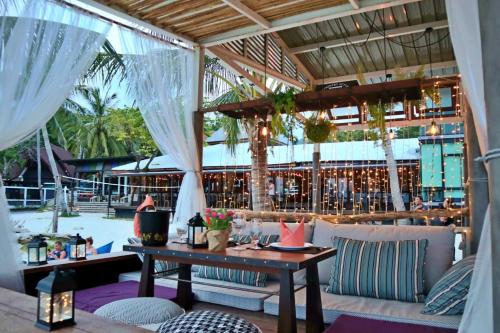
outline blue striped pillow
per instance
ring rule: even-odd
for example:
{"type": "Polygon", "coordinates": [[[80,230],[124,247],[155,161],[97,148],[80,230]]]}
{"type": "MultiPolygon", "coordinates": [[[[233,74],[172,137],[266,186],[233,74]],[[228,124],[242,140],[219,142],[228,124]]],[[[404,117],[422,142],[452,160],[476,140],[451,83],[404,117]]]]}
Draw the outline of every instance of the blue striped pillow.
{"type": "Polygon", "coordinates": [[[476,257],[474,256],[469,256],[452,266],[432,288],[426,298],[423,314],[446,315],[456,315],[463,314],[468,293],[476,257]]]}
{"type": "MultiPolygon", "coordinates": [[[[201,266],[196,276],[202,278],[213,279],[225,281],[259,287],[265,287],[266,285],[268,274],[266,273],[234,269],[224,268],[212,266],[201,266]]],[[[265,244],[275,242],[279,240],[279,235],[262,235],[258,238],[260,243],[265,244]]]]}
{"type": "MultiPolygon", "coordinates": [[[[176,273],[176,271],[179,267],[178,263],[176,262],[170,262],[163,260],[155,260],[154,267],[154,272],[158,275],[155,277],[162,277],[170,275],[176,273]]],[[[141,240],[135,237],[130,237],[132,238],[128,238],[128,242],[132,245],[137,244],[141,244],[141,240]]],[[[144,260],[144,254],[140,253],[137,253],[137,254],[142,263],[144,260]]]]}
{"type": "Polygon", "coordinates": [[[338,249],[334,259],[329,284],[326,291],[333,294],[352,295],[410,302],[423,302],[424,298],[423,293],[424,288],[423,277],[423,272],[425,253],[428,241],[422,240],[382,241],[374,242],[354,240],[345,238],[335,237],[333,241],[333,247],[338,249]]]}

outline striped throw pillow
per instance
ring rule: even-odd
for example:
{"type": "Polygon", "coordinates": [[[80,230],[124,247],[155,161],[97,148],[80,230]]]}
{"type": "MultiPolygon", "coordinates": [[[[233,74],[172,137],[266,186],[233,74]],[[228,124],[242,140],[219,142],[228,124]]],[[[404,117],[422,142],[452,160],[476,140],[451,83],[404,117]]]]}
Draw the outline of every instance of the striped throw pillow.
{"type": "MultiPolygon", "coordinates": [[[[154,272],[158,274],[157,277],[167,276],[175,273],[174,269],[175,270],[178,269],[178,263],[176,262],[170,262],[163,260],[155,260],[154,268],[154,272]]],[[[137,244],[141,244],[141,240],[135,237],[130,237],[132,238],[128,238],[128,242],[132,245],[137,244]]],[[[144,260],[144,255],[141,253],[137,253],[137,254],[139,258],[143,263],[144,260]]]]}
{"type": "Polygon", "coordinates": [[[360,296],[403,301],[408,302],[423,302],[424,298],[423,293],[424,286],[423,281],[423,271],[426,248],[428,241],[423,240],[382,241],[376,242],[362,241],[336,237],[333,241],[333,247],[338,249],[334,259],[329,284],[326,291],[335,294],[360,296]]]}
{"type": "MultiPolygon", "coordinates": [[[[267,282],[268,274],[266,273],[234,269],[211,266],[201,266],[196,275],[197,277],[225,281],[259,287],[265,287],[267,282]]],[[[265,244],[278,241],[279,239],[279,235],[262,235],[258,238],[260,243],[265,244]]]]}
{"type": "Polygon", "coordinates": [[[476,257],[474,256],[469,256],[452,266],[432,288],[426,298],[424,308],[422,312],[424,314],[443,315],[458,315],[463,314],[471,280],[476,257]]]}

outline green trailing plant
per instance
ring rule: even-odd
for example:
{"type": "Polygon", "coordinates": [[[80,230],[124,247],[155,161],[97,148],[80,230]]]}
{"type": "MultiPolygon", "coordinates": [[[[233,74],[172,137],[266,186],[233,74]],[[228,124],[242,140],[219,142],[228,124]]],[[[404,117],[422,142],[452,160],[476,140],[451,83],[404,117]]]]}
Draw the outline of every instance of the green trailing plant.
{"type": "Polygon", "coordinates": [[[319,114],[316,114],[305,122],[304,127],[306,136],[311,142],[316,143],[322,143],[327,141],[335,130],[336,128],[334,124],[329,121],[329,120],[319,116],[319,114]]]}

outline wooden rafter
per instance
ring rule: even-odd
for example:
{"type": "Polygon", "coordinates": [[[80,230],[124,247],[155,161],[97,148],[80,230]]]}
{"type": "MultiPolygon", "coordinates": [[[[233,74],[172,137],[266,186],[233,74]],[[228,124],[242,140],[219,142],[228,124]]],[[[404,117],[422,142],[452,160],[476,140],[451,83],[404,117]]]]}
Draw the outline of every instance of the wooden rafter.
{"type": "MultiPolygon", "coordinates": [[[[342,76],[334,77],[329,77],[325,78],[324,81],[325,84],[352,81],[358,79],[358,74],[351,74],[342,76]]],[[[418,70],[423,65],[425,70],[429,68],[429,64],[424,64],[422,65],[417,65],[413,66],[392,68],[387,70],[387,73],[393,74],[397,71],[403,74],[404,73],[414,72],[418,70]]],[[[439,69],[452,68],[457,66],[456,61],[448,61],[442,62],[432,63],[432,68],[435,70],[439,69]]],[[[369,72],[361,73],[367,80],[376,77],[380,77],[385,75],[386,71],[384,70],[369,72]]],[[[321,84],[323,83],[323,79],[315,80],[315,84],[321,84]]]]}
{"type": "Polygon", "coordinates": [[[354,9],[350,3],[309,11],[303,13],[285,17],[271,21],[271,28],[265,29],[258,25],[242,27],[201,39],[199,42],[206,46],[213,46],[240,39],[258,35],[292,28],[343,17],[390,7],[402,5],[422,1],[420,0],[364,0],[360,9],[354,9]]]}
{"type": "MultiPolygon", "coordinates": [[[[371,41],[382,40],[385,36],[375,33],[367,34],[349,37],[347,40],[343,38],[317,43],[312,43],[296,47],[290,49],[290,53],[297,54],[317,51],[319,47],[332,48],[337,48],[347,46],[351,44],[357,44],[364,43],[367,41],[371,41]]],[[[448,20],[441,20],[439,21],[431,22],[396,28],[387,30],[386,33],[388,37],[395,37],[424,32],[429,26],[435,30],[446,29],[448,28],[448,20]]]]}
{"type": "Polygon", "coordinates": [[[350,3],[354,9],[360,9],[361,6],[360,1],[361,0],[349,0],[350,3]]]}
{"type": "Polygon", "coordinates": [[[256,23],[262,27],[267,29],[271,27],[271,23],[263,17],[242,3],[238,0],[222,0],[223,2],[231,7],[240,13],[256,23]]]}
{"type": "Polygon", "coordinates": [[[223,47],[219,46],[214,46],[207,49],[214,53],[219,52],[219,54],[223,54],[234,61],[252,69],[253,70],[262,74],[266,73],[267,75],[287,84],[294,86],[300,89],[304,89],[306,85],[302,82],[284,75],[284,74],[265,66],[257,62],[235,53],[223,47]]]}
{"type": "Polygon", "coordinates": [[[294,63],[297,68],[297,71],[301,71],[307,78],[311,83],[315,81],[314,77],[309,70],[295,54],[291,53],[289,48],[285,41],[281,38],[277,32],[270,33],[272,37],[282,49],[283,54],[286,54],[294,63]]]}
{"type": "Polygon", "coordinates": [[[254,84],[257,91],[262,94],[266,94],[269,90],[264,83],[260,81],[249,73],[232,59],[224,53],[220,52],[220,50],[216,48],[209,48],[209,52],[213,54],[214,56],[219,58],[223,65],[237,74],[242,76],[246,79],[251,83],[254,84]]]}

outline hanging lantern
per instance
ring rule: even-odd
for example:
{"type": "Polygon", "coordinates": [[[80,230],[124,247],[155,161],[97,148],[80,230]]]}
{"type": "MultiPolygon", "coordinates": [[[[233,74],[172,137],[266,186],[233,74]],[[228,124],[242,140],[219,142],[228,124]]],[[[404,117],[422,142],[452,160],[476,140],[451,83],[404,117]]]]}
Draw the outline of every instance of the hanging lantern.
{"type": "Polygon", "coordinates": [[[28,262],[27,260],[28,265],[42,265],[47,264],[47,244],[41,234],[33,237],[31,241],[28,244],[28,262]]]}
{"type": "Polygon", "coordinates": [[[61,271],[56,267],[47,277],[39,281],[36,288],[38,292],[37,319],[35,326],[50,331],[69,326],[75,325],[74,316],[74,292],[76,285],[71,275],[67,272],[61,271]]]}
{"type": "Polygon", "coordinates": [[[427,129],[426,134],[431,136],[435,136],[440,134],[441,133],[441,129],[440,128],[436,123],[434,120],[431,123],[430,127],[427,129]]]}
{"type": "Polygon", "coordinates": [[[393,140],[395,137],[395,133],[391,128],[388,134],[388,138],[391,140],[393,140]]]}
{"type": "Polygon", "coordinates": [[[69,242],[70,249],[69,250],[69,259],[72,260],[85,260],[86,258],[86,242],[77,232],[77,235],[72,237],[71,238],[69,242]]]}
{"type": "Polygon", "coordinates": [[[207,239],[202,236],[207,229],[203,223],[203,219],[199,212],[193,217],[189,220],[188,225],[188,234],[187,245],[191,248],[207,248],[208,244],[207,239]]]}

